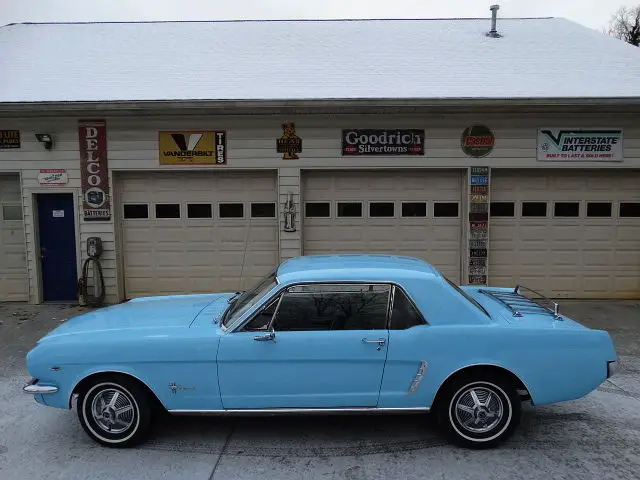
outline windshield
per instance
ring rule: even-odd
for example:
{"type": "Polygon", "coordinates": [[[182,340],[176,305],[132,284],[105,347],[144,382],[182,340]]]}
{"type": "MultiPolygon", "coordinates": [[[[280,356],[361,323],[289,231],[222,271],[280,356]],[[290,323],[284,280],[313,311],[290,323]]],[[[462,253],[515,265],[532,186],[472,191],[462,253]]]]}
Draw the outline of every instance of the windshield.
{"type": "Polygon", "coordinates": [[[222,325],[226,326],[238,318],[254,305],[267,293],[277,285],[276,271],[274,271],[262,279],[252,288],[236,296],[231,299],[231,306],[224,315],[222,321],[222,325]]]}
{"type": "Polygon", "coordinates": [[[483,312],[486,315],[491,318],[489,314],[485,308],[477,301],[465,292],[457,285],[456,284],[445,277],[445,280],[457,291],[462,295],[470,302],[483,312]]]}

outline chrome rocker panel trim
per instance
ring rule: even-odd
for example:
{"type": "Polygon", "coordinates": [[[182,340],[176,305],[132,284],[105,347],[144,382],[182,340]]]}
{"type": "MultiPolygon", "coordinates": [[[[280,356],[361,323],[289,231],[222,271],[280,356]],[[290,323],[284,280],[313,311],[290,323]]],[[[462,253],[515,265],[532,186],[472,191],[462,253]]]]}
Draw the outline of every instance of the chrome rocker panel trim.
{"type": "Polygon", "coordinates": [[[58,392],[58,387],[54,386],[37,385],[38,379],[33,379],[23,387],[23,392],[27,394],[53,394],[58,392]]]}
{"type": "Polygon", "coordinates": [[[222,415],[277,415],[300,414],[304,415],[313,414],[377,414],[391,414],[396,413],[400,414],[411,413],[427,413],[431,410],[427,407],[407,408],[388,408],[366,407],[347,407],[343,408],[276,408],[254,409],[234,409],[212,410],[168,410],[169,413],[175,415],[222,415]]]}

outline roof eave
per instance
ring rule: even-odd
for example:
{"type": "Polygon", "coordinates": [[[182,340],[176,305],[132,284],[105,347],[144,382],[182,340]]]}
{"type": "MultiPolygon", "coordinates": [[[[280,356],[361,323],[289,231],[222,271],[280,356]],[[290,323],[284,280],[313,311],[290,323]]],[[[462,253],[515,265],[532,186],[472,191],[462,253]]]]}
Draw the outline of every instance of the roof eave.
{"type": "Polygon", "coordinates": [[[457,110],[467,108],[501,108],[536,107],[540,108],[577,107],[613,107],[632,108],[640,106],[640,97],[605,97],[583,98],[559,97],[537,98],[436,98],[432,99],[416,98],[399,99],[395,98],[367,99],[315,99],[237,100],[129,100],[103,101],[54,101],[32,102],[0,102],[0,116],[41,116],[94,114],[98,111],[103,115],[122,115],[152,113],[195,114],[203,113],[230,114],[246,114],[287,112],[302,113],[320,113],[335,112],[354,113],[378,111],[418,111],[428,108],[457,110]]]}

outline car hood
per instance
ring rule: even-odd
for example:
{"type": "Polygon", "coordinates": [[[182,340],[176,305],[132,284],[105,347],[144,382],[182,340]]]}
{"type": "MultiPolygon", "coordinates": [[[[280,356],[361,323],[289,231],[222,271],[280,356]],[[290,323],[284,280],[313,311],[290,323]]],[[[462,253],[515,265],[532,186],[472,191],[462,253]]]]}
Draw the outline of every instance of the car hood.
{"type": "MultiPolygon", "coordinates": [[[[227,300],[234,294],[203,294],[201,295],[191,295],[148,297],[134,299],[125,303],[104,308],[77,316],[65,322],[45,336],[42,340],[59,336],[117,330],[183,328],[188,327],[201,311],[213,304],[227,304],[227,300]]],[[[226,308],[216,308],[217,315],[221,316],[226,308]]],[[[210,320],[217,321],[217,317],[210,320]]]]}

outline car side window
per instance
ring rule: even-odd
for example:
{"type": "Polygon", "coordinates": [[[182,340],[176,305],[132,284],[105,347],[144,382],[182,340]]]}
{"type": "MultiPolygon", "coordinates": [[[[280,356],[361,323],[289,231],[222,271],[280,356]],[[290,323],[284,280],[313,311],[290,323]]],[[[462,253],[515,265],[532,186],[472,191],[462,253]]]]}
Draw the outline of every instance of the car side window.
{"type": "Polygon", "coordinates": [[[298,285],[290,288],[284,293],[274,320],[274,331],[318,331],[341,330],[367,330],[386,329],[390,286],[375,284],[350,284],[346,285],[328,284],[315,284],[311,285],[298,285]]]}
{"type": "Polygon", "coordinates": [[[261,310],[244,326],[243,331],[266,331],[268,330],[275,311],[277,307],[279,298],[277,298],[264,308],[261,310]]]}
{"type": "Polygon", "coordinates": [[[427,324],[426,322],[421,314],[416,308],[401,288],[394,288],[392,315],[391,315],[390,330],[404,330],[415,326],[427,324]]]}

